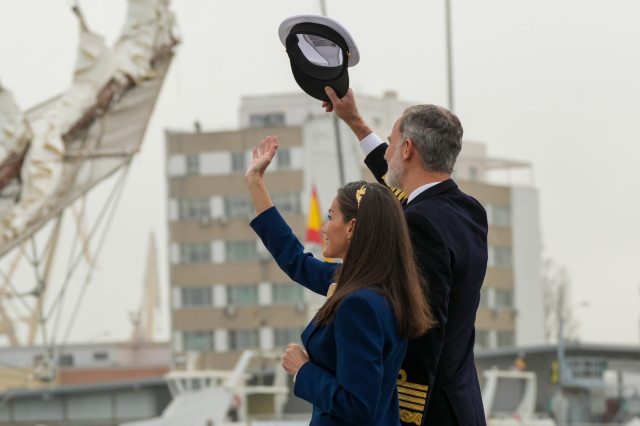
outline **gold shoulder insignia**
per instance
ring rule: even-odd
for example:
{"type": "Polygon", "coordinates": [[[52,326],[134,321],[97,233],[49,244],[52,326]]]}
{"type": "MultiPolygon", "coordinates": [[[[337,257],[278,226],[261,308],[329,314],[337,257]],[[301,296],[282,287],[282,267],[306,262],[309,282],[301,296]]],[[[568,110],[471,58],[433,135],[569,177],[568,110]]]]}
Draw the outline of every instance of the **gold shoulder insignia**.
{"type": "MultiPolygon", "coordinates": [[[[407,203],[408,197],[405,192],[398,188],[396,188],[388,186],[391,191],[392,191],[394,195],[403,206],[407,203]]],[[[386,182],[386,173],[382,178],[382,180],[386,182]]]]}
{"type": "Polygon", "coordinates": [[[422,413],[424,410],[429,386],[408,382],[406,381],[407,377],[405,370],[401,369],[399,372],[399,377],[397,381],[397,387],[400,407],[418,411],[419,412],[414,412],[402,409],[400,411],[401,420],[405,422],[414,423],[420,425],[422,420],[422,413]]]}

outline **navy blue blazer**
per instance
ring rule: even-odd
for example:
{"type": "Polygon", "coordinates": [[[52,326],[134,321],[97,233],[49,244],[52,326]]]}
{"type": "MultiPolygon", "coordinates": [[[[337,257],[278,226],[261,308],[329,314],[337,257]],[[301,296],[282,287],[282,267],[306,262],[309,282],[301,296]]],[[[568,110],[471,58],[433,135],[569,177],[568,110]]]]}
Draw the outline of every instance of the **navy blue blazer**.
{"type": "MultiPolygon", "coordinates": [[[[349,295],[342,301],[332,321],[326,326],[318,326],[312,321],[303,332],[302,341],[312,362],[305,363],[297,373],[293,394],[313,403],[313,413],[310,425],[372,425],[387,426],[400,425],[398,397],[396,385],[398,373],[407,348],[407,340],[399,336],[393,309],[387,297],[369,289],[360,289],[349,295]]],[[[303,247],[274,207],[264,212],[252,221],[251,225],[261,238],[280,266],[291,276],[306,282],[311,289],[321,294],[326,294],[332,276],[339,265],[319,261],[303,251],[303,247]]]]}
{"type": "MultiPolygon", "coordinates": [[[[485,210],[478,201],[459,190],[455,182],[450,179],[425,190],[406,205],[404,209],[418,266],[427,279],[426,295],[430,303],[438,323],[435,328],[418,338],[410,340],[403,366],[406,382],[428,387],[425,405],[400,402],[403,424],[432,425],[486,425],[485,417],[473,353],[475,338],[475,320],[480,298],[480,291],[486,272],[488,254],[487,243],[488,224],[485,210]]],[[[383,157],[388,144],[381,144],[364,161],[379,181],[384,184],[382,177],[387,171],[387,164],[383,157]]]]}

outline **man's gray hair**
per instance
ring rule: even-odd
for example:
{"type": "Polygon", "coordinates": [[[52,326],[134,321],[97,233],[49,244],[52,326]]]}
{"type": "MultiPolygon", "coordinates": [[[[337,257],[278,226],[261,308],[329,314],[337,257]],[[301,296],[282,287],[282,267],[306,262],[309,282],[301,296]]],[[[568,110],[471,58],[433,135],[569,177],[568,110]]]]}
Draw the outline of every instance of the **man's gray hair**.
{"type": "Polygon", "coordinates": [[[463,129],[457,116],[443,107],[432,105],[415,105],[404,111],[399,127],[403,140],[410,138],[418,149],[424,169],[431,172],[442,172],[452,174],[454,166],[461,149],[463,129]]]}

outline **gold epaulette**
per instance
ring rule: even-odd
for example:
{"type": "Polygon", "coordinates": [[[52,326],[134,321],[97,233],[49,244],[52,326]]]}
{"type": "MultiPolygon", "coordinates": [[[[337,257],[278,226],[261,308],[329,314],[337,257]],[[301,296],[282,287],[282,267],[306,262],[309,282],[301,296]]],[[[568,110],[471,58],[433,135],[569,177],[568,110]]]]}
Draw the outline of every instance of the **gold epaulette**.
{"type": "Polygon", "coordinates": [[[394,194],[401,204],[401,205],[405,205],[408,199],[408,198],[405,192],[400,189],[390,187],[390,188],[394,194]]]}
{"type": "MultiPolygon", "coordinates": [[[[403,206],[407,203],[408,198],[405,192],[400,189],[388,186],[389,188],[403,206]]],[[[386,176],[385,174],[382,178],[385,182],[386,184],[386,176]]]]}
{"type": "Polygon", "coordinates": [[[397,381],[397,386],[400,410],[400,419],[404,422],[420,425],[422,421],[422,417],[424,410],[429,386],[408,382],[406,381],[407,377],[405,370],[401,369],[399,372],[399,377],[397,381]]]}

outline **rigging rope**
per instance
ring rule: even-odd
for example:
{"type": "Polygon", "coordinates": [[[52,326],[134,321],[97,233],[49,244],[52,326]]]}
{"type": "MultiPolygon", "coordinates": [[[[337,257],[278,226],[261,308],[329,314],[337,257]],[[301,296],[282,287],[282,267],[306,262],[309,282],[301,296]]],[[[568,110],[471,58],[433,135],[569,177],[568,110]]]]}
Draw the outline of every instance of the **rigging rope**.
{"type": "MultiPolygon", "coordinates": [[[[116,196],[119,196],[117,191],[124,183],[126,177],[126,173],[123,173],[119,178],[104,205],[105,206],[100,213],[87,237],[87,241],[91,241],[99,226],[104,218],[109,206],[110,206],[116,196]]],[[[64,283],[59,293],[60,296],[56,298],[49,311],[46,316],[49,317],[52,315],[57,303],[59,303],[59,298],[61,297],[68,286],[70,281],[78,266],[84,256],[83,253],[79,253],[71,265],[67,270],[64,283]]],[[[123,167],[128,170],[131,160],[123,167]]],[[[94,261],[97,257],[97,252],[94,256],[94,261]]],[[[73,257],[71,252],[70,254],[70,259],[73,257]]],[[[72,251],[76,251],[74,247],[72,251]]],[[[78,240],[75,238],[74,242],[78,240]]]]}
{"type": "MultiPolygon", "coordinates": [[[[127,164],[124,166],[117,196],[113,204],[106,223],[96,249],[94,259],[97,259],[104,243],[106,239],[107,231],[115,215],[119,202],[124,191],[125,183],[129,173],[132,159],[130,158],[127,164]]],[[[73,312],[64,335],[63,341],[56,349],[60,352],[63,350],[67,343],[69,335],[88,285],[91,280],[93,272],[95,269],[92,264],[87,273],[83,286],[80,294],[73,309],[73,312]]]]}

